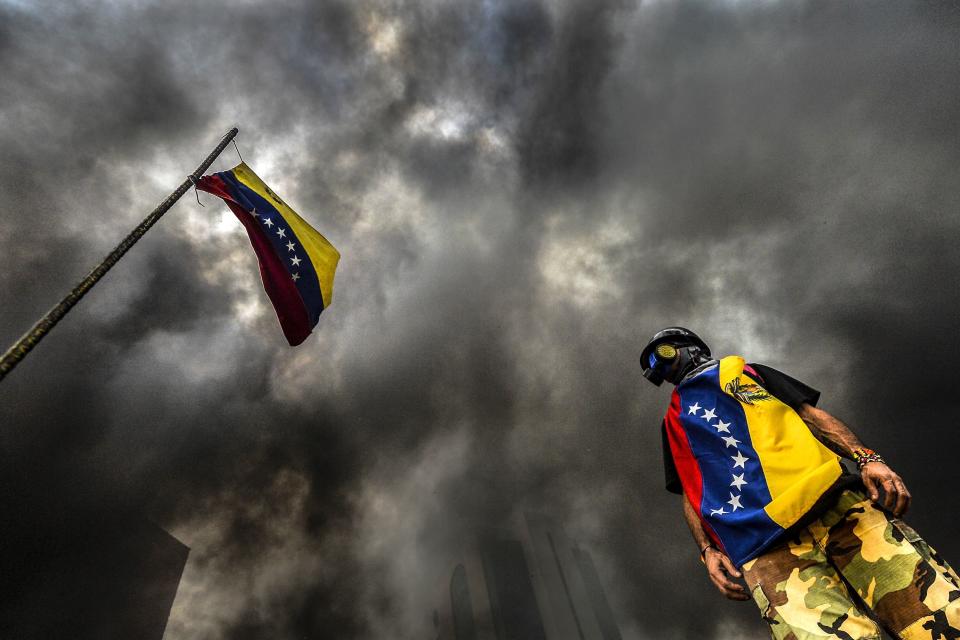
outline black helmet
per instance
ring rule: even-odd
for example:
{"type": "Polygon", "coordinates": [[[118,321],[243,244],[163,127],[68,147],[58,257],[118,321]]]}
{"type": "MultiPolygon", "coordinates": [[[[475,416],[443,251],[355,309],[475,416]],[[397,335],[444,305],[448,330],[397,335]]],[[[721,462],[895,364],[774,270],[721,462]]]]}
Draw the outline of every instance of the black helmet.
{"type": "MultiPolygon", "coordinates": [[[[709,359],[711,355],[710,349],[704,341],[693,332],[682,327],[668,327],[656,333],[644,348],[641,354],[641,364],[644,371],[644,376],[658,387],[664,380],[663,375],[652,366],[651,357],[659,345],[668,344],[674,347],[693,346],[698,348],[702,355],[709,359]]],[[[674,354],[671,359],[677,354],[674,354]]]]}

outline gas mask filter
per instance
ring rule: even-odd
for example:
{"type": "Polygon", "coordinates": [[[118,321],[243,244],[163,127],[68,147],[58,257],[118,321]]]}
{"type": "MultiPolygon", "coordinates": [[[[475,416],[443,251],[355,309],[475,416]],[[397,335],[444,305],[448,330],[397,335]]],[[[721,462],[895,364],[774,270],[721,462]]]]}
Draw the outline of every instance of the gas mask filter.
{"type": "Polygon", "coordinates": [[[656,347],[649,357],[649,366],[644,372],[644,376],[656,386],[660,386],[669,373],[679,355],[677,348],[673,345],[666,343],[662,343],[656,347]]]}

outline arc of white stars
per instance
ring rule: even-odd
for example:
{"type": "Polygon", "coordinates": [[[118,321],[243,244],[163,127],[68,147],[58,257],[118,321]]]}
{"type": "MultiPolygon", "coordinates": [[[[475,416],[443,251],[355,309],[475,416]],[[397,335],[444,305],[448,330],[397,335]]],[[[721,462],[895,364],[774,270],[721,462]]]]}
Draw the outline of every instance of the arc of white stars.
{"type": "Polygon", "coordinates": [[[734,468],[740,467],[741,468],[745,468],[745,462],[749,460],[749,459],[742,455],[742,453],[738,451],[736,457],[730,457],[735,461],[734,468]]]}
{"type": "Polygon", "coordinates": [[[696,404],[689,406],[688,414],[691,414],[696,415],[697,413],[701,408],[698,403],[694,403],[696,404]]]}
{"type": "Polygon", "coordinates": [[[294,273],[293,275],[292,273],[292,278],[295,282],[296,281],[298,280],[300,276],[298,273],[294,273]]]}
{"type": "Polygon", "coordinates": [[[281,228],[278,228],[277,233],[277,234],[279,237],[284,238],[285,236],[285,229],[281,228]]]}
{"type": "Polygon", "coordinates": [[[732,511],[735,512],[739,508],[743,508],[740,502],[741,496],[730,493],[731,499],[726,502],[732,506],[732,511]]]}
{"type": "Polygon", "coordinates": [[[735,486],[737,490],[742,490],[742,486],[746,485],[749,483],[744,479],[745,473],[740,475],[732,474],[733,479],[729,486],[735,486]]]}
{"type": "Polygon", "coordinates": [[[302,260],[298,257],[294,256],[291,260],[291,263],[295,266],[299,266],[299,265],[302,260]]]}
{"type": "Polygon", "coordinates": [[[701,417],[709,422],[716,417],[715,409],[711,409],[709,410],[705,410],[701,417]]]}
{"type": "Polygon", "coordinates": [[[723,423],[722,419],[717,421],[719,422],[713,426],[717,429],[718,433],[721,432],[730,433],[729,429],[730,423],[724,422],[723,423]]]}
{"type": "Polygon", "coordinates": [[[250,212],[253,217],[258,217],[259,215],[257,212],[255,206],[250,212]]]}
{"type": "Polygon", "coordinates": [[[721,509],[711,509],[710,514],[711,516],[722,515],[726,514],[727,513],[723,507],[719,508],[721,509]]]}
{"type": "Polygon", "coordinates": [[[289,241],[286,246],[286,247],[288,250],[289,251],[294,251],[295,247],[294,243],[291,241],[289,241]]]}
{"type": "Polygon", "coordinates": [[[267,218],[264,218],[262,223],[268,227],[272,227],[274,224],[271,219],[267,218]]]}
{"type": "Polygon", "coordinates": [[[722,437],[725,443],[725,447],[736,447],[741,442],[732,436],[728,437],[722,437]]]}

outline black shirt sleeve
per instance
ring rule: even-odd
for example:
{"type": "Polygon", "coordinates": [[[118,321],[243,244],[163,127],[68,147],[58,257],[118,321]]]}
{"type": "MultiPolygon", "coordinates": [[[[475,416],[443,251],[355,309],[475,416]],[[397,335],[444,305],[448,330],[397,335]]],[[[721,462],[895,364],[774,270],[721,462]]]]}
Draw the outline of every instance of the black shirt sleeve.
{"type": "Polygon", "coordinates": [[[757,380],[769,393],[785,404],[796,410],[805,402],[815,407],[821,395],[819,391],[777,370],[762,364],[750,363],[749,365],[758,373],[761,379],[757,380]]]}
{"type": "Polygon", "coordinates": [[[665,422],[662,422],[661,426],[662,444],[665,478],[665,489],[671,493],[682,494],[682,487],[678,473],[675,466],[668,440],[665,422]]]}

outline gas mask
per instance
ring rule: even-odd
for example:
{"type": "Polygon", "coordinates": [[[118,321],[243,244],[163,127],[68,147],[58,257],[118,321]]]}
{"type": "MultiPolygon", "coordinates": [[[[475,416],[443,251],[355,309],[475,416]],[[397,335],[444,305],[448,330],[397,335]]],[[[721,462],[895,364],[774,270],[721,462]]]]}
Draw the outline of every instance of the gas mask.
{"type": "Polygon", "coordinates": [[[660,386],[664,380],[677,384],[687,375],[696,368],[711,361],[711,352],[709,346],[695,333],[682,327],[674,326],[657,331],[641,352],[641,365],[644,370],[643,374],[653,385],[660,386]]]}
{"type": "Polygon", "coordinates": [[[654,384],[659,387],[664,380],[676,385],[691,371],[695,368],[710,361],[710,354],[697,345],[692,344],[678,345],[667,343],[660,343],[649,356],[648,367],[644,372],[644,376],[654,384]]]}

